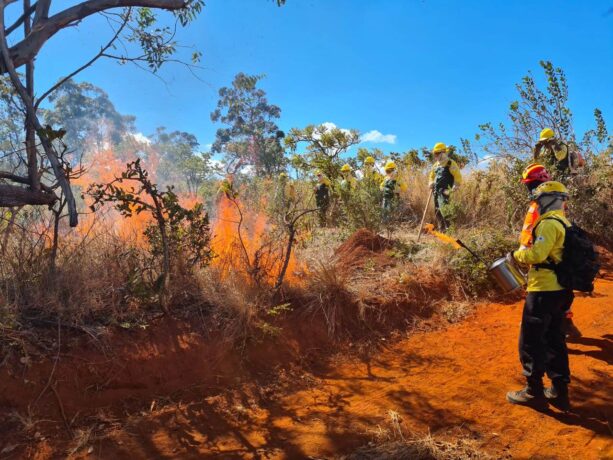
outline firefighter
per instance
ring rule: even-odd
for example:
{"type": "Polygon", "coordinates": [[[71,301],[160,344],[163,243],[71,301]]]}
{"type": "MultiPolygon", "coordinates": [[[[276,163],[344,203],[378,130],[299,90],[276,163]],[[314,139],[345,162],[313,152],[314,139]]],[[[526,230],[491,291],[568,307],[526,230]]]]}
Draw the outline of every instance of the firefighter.
{"type": "Polygon", "coordinates": [[[382,200],[383,221],[388,221],[390,218],[392,213],[398,205],[400,193],[406,191],[407,187],[401,180],[397,178],[397,165],[391,160],[385,164],[384,169],[386,175],[380,185],[380,189],[383,195],[382,200]]]}
{"type": "Polygon", "coordinates": [[[319,220],[321,226],[325,226],[327,218],[327,212],[329,208],[330,204],[330,186],[331,184],[328,178],[324,176],[322,171],[318,170],[316,173],[317,179],[317,183],[314,188],[316,203],[319,213],[319,220]]]}
{"type": "Polygon", "coordinates": [[[375,159],[371,156],[367,156],[364,160],[362,171],[362,180],[368,185],[374,184],[378,187],[382,180],[383,180],[383,176],[378,172],[375,166],[375,159]]]}
{"type": "MultiPolygon", "coordinates": [[[[537,163],[532,163],[525,168],[522,174],[521,182],[525,184],[531,197],[535,189],[542,183],[553,180],[544,166],[537,163]]],[[[533,199],[530,203],[524,222],[520,236],[520,249],[525,249],[532,246],[532,242],[534,225],[539,217],[538,203],[533,199]]],[[[582,337],[582,334],[573,321],[573,313],[570,308],[566,311],[563,329],[567,337],[572,338],[582,337]]]]}
{"type": "Polygon", "coordinates": [[[341,197],[343,198],[343,201],[346,201],[353,190],[354,190],[356,185],[356,181],[352,174],[352,167],[348,164],[344,164],[341,168],[341,174],[342,178],[340,184],[341,197]]]}
{"type": "Polygon", "coordinates": [[[536,161],[541,157],[547,163],[554,165],[558,173],[563,176],[576,173],[579,167],[584,166],[584,160],[580,153],[570,149],[568,144],[556,138],[554,131],[550,128],[546,128],[541,131],[539,139],[535,145],[534,150],[534,160],[536,161]]]}
{"type": "Polygon", "coordinates": [[[456,162],[448,157],[448,148],[444,143],[440,142],[434,145],[432,152],[435,161],[432,169],[429,175],[429,185],[434,195],[435,216],[439,230],[446,231],[450,224],[444,214],[444,206],[448,204],[450,200],[451,191],[459,187],[462,181],[460,170],[456,162]]]}
{"type": "Polygon", "coordinates": [[[518,262],[530,265],[527,293],[522,316],[519,344],[519,353],[524,375],[527,381],[525,388],[507,393],[507,400],[514,404],[537,406],[549,402],[564,410],[569,409],[568,386],[570,374],[565,336],[562,329],[565,313],[573,302],[574,295],[572,290],[566,289],[559,284],[556,274],[551,267],[538,266],[549,261],[555,264],[559,263],[562,259],[566,228],[570,223],[565,216],[564,208],[569,196],[566,187],[558,182],[550,181],[542,184],[535,189],[534,198],[537,203],[540,216],[535,225],[535,240],[531,246],[508,254],[518,262]],[[546,372],[552,383],[552,387],[543,389],[543,377],[546,372]]]}

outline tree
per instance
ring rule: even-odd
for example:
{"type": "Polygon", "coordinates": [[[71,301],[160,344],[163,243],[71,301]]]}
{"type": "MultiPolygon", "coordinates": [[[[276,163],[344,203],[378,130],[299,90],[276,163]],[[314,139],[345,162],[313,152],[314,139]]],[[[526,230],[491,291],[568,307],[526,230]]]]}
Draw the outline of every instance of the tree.
{"type": "Polygon", "coordinates": [[[152,139],[152,148],[160,154],[160,163],[158,169],[158,180],[163,183],[177,185],[185,184],[186,191],[192,195],[196,194],[201,185],[217,171],[211,164],[211,152],[202,153],[197,151],[199,144],[196,138],[193,134],[180,131],[167,132],[165,128],[159,127],[152,139]]]}
{"type": "Polygon", "coordinates": [[[360,136],[359,131],[352,129],[351,130],[341,129],[330,123],[325,123],[320,125],[309,125],[303,129],[295,128],[291,129],[285,139],[285,145],[295,153],[301,143],[306,143],[306,150],[307,152],[304,156],[307,164],[312,168],[321,169],[329,178],[334,179],[340,175],[340,154],[346,151],[352,146],[360,143],[360,136]]]}
{"type": "MultiPolygon", "coordinates": [[[[591,141],[596,138],[599,142],[605,142],[607,135],[606,127],[600,110],[596,109],[595,114],[597,129],[588,131],[581,142],[577,142],[576,136],[573,126],[572,113],[568,105],[568,87],[565,73],[561,68],[555,67],[550,61],[541,61],[540,65],[543,70],[547,85],[545,89],[540,88],[532,74],[528,73],[516,87],[520,98],[510,104],[508,116],[511,124],[507,125],[501,122],[496,126],[490,122],[479,125],[480,133],[475,136],[475,140],[480,143],[483,150],[487,155],[510,158],[529,157],[532,153],[535,143],[538,139],[540,131],[545,128],[552,128],[558,137],[570,143],[581,144],[583,148],[588,148],[591,141]]],[[[472,146],[468,140],[462,138],[463,150],[467,155],[475,157],[472,146]]]]}
{"type": "Polygon", "coordinates": [[[135,116],[123,115],[118,112],[105,91],[88,82],[78,83],[71,79],[65,82],[53,93],[49,97],[49,101],[53,103],[53,108],[42,112],[45,124],[52,126],[60,126],[67,132],[62,139],[79,158],[84,152],[87,144],[93,141],[98,148],[103,148],[103,142],[111,142],[115,145],[119,144],[127,133],[134,131],[135,116]]]}
{"type": "Polygon", "coordinates": [[[219,99],[216,110],[211,113],[211,121],[220,122],[227,126],[217,130],[215,142],[212,147],[212,152],[225,154],[225,161],[230,172],[235,173],[245,166],[254,166],[257,174],[262,175],[268,175],[280,171],[284,166],[284,153],[280,140],[284,135],[275,122],[280,116],[281,110],[278,106],[269,104],[264,90],[257,88],[257,83],[264,77],[260,75],[249,75],[240,73],[235,76],[231,87],[224,87],[219,90],[219,99]]]}
{"type": "MultiPolygon", "coordinates": [[[[66,165],[61,162],[56,140],[61,139],[63,131],[44,127],[37,114],[40,103],[65,82],[100,58],[105,57],[145,64],[154,72],[175,53],[174,27],[156,27],[156,17],[154,10],[161,9],[172,11],[178,23],[184,26],[194,19],[203,7],[203,0],[87,0],[51,14],[53,0],[39,0],[33,4],[28,0],[17,2],[13,0],[0,0],[0,72],[8,74],[12,86],[26,115],[24,126],[27,155],[27,177],[0,176],[14,183],[28,185],[28,189],[17,185],[0,185],[0,206],[12,206],[26,204],[46,204],[51,205],[57,201],[53,186],[42,186],[40,176],[36,138],[38,138],[46,159],[50,164],[56,181],[65,196],[70,217],[70,226],[76,226],[78,222],[76,204],[69,182],[69,172],[66,165]],[[88,62],[71,73],[39,97],[34,98],[34,61],[45,43],[52,37],[67,27],[73,26],[88,17],[97,13],[104,14],[116,23],[111,40],[88,62]],[[122,41],[137,44],[141,52],[135,56],[108,53],[115,43],[122,41]],[[5,23],[6,9],[10,4],[21,5],[23,13],[11,26],[5,23]],[[16,69],[25,65],[25,77],[20,76],[16,69]],[[14,33],[22,26],[23,36],[14,33]],[[15,38],[11,47],[8,43],[8,37],[15,38]],[[122,8],[120,13],[114,12],[116,8],[122,8]]],[[[193,57],[198,58],[197,52],[193,57]]]]}
{"type": "Polygon", "coordinates": [[[189,263],[205,265],[211,260],[209,223],[208,216],[201,204],[197,204],[191,209],[186,209],[180,205],[178,197],[170,186],[166,191],[159,191],[157,184],[152,182],[147,171],[141,167],[140,159],[127,164],[125,172],[107,184],[92,184],[87,192],[94,200],[90,207],[93,212],[107,202],[112,203],[122,216],[129,217],[145,212],[153,218],[155,224],[144,231],[151,245],[154,255],[162,255],[162,273],[157,283],[160,295],[160,303],[163,310],[168,312],[170,286],[172,267],[172,257],[178,257],[178,253],[184,256],[189,263]]]}

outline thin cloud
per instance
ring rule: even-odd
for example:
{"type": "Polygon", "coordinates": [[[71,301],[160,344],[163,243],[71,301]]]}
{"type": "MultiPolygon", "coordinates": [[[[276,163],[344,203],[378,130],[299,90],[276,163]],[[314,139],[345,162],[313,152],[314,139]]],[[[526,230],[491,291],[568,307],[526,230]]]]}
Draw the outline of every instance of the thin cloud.
{"type": "Polygon", "coordinates": [[[361,141],[363,142],[382,143],[395,144],[398,137],[394,134],[384,134],[377,130],[372,130],[367,132],[361,136],[361,141]]]}

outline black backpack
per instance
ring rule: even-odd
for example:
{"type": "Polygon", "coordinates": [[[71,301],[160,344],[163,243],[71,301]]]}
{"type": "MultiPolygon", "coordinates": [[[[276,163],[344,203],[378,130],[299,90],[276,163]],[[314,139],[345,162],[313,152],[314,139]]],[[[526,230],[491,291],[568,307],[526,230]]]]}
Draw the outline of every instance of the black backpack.
{"type": "MultiPolygon", "coordinates": [[[[560,219],[553,217],[546,217],[544,220],[550,219],[555,220],[562,224],[565,229],[565,234],[562,261],[556,264],[553,262],[535,265],[536,268],[545,268],[554,270],[556,274],[559,284],[565,288],[585,292],[592,292],[594,289],[594,280],[598,273],[600,268],[599,258],[593,244],[590,240],[585,231],[573,223],[569,227],[560,219]]],[[[536,241],[534,233],[538,224],[533,230],[533,240],[536,241]]]]}

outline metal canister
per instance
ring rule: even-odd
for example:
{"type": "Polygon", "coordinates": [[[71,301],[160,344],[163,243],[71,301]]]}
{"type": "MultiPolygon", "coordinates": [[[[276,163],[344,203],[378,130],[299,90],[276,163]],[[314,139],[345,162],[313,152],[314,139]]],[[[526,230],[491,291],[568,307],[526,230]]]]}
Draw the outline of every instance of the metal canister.
{"type": "Polygon", "coordinates": [[[513,262],[509,261],[505,256],[493,262],[489,269],[489,273],[499,286],[506,294],[520,289],[527,284],[526,276],[513,262]]]}

